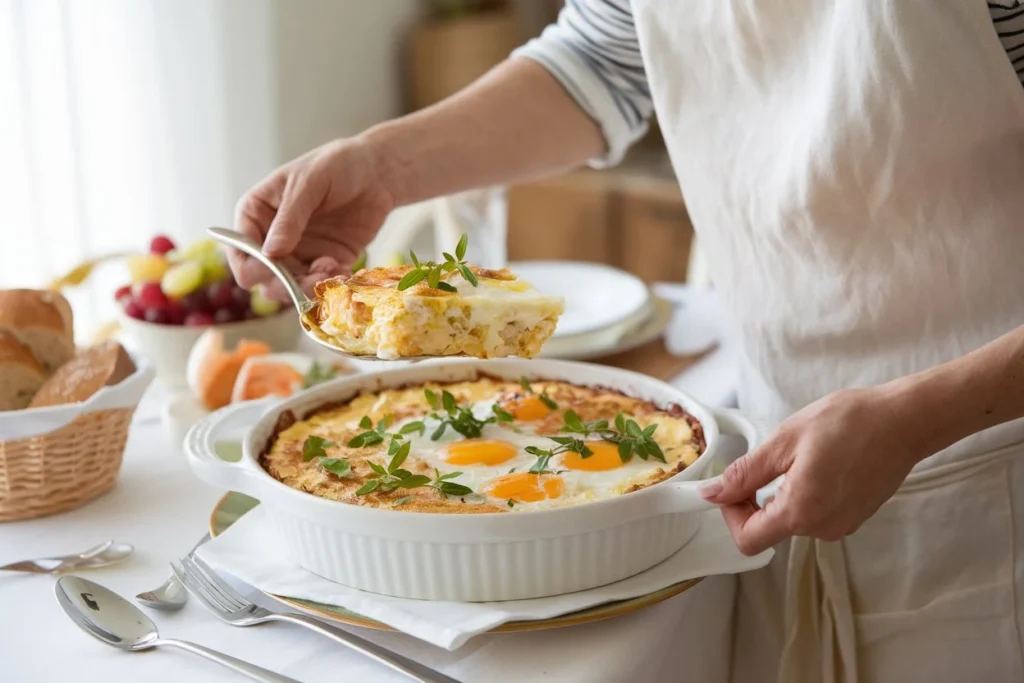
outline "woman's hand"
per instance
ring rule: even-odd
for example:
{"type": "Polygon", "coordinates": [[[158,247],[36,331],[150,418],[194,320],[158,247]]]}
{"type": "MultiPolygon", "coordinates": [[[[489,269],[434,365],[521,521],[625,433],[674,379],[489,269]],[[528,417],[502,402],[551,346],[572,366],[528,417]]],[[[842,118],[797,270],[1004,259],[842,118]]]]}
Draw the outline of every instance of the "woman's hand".
{"type": "Polygon", "coordinates": [[[788,418],[760,447],[732,463],[721,477],[706,484],[702,492],[706,499],[722,505],[722,513],[740,551],[753,556],[795,534],[833,541],[853,532],[894,494],[916,463],[931,453],[925,435],[916,434],[899,407],[906,402],[888,387],[839,391],[812,404],[788,418]],[[774,500],[761,510],[753,502],[756,491],[782,474],[787,475],[774,500]]]}
{"type": "MultiPolygon", "coordinates": [[[[279,168],[247,193],[236,208],[235,228],[262,244],[264,253],[285,263],[307,292],[319,280],[347,273],[362,251],[374,237],[395,203],[384,179],[384,163],[375,147],[357,138],[326,144],[279,168]]],[[[239,284],[247,288],[263,284],[269,297],[287,301],[282,284],[257,260],[231,249],[228,262],[239,284]]]]}

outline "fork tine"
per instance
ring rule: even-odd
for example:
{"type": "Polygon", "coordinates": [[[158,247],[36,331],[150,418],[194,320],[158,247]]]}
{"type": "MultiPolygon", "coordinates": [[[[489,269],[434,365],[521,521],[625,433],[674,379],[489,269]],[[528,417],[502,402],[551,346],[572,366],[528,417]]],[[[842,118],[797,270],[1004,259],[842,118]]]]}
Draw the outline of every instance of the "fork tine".
{"type": "Polygon", "coordinates": [[[199,583],[194,574],[187,571],[186,567],[171,563],[171,569],[175,576],[189,589],[191,594],[204,604],[207,609],[219,616],[223,616],[228,610],[210,596],[203,585],[199,583]]]}
{"type": "Polygon", "coordinates": [[[182,558],[181,564],[187,579],[206,595],[211,602],[216,605],[219,611],[226,614],[235,612],[239,609],[236,604],[229,600],[222,594],[217,591],[208,578],[199,569],[191,558],[182,558]]]}
{"type": "Polygon", "coordinates": [[[200,575],[206,579],[209,588],[222,596],[229,604],[233,604],[235,610],[243,609],[251,605],[252,603],[235,590],[210,567],[198,557],[193,556],[189,559],[200,575]]]}

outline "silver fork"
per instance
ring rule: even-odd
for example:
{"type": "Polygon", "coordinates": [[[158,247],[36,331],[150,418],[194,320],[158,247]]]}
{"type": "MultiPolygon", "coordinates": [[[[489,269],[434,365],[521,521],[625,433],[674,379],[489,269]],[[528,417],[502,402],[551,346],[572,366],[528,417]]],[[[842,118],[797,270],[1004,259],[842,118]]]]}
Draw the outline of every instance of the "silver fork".
{"type": "Polygon", "coordinates": [[[251,626],[273,621],[284,621],[300,625],[330,638],[385,665],[394,670],[422,683],[460,683],[457,680],[357,636],[325,624],[305,615],[289,612],[276,612],[256,605],[244,597],[228,584],[211,568],[191,553],[181,559],[179,566],[172,563],[172,571],[193,595],[220,619],[234,626],[251,626]]]}

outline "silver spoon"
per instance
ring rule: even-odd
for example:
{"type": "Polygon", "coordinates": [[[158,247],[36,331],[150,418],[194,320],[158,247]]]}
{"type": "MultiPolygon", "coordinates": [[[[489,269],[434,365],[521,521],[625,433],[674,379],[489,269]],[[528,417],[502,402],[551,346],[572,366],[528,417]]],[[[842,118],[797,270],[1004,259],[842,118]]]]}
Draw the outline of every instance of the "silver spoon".
{"type": "Polygon", "coordinates": [[[14,562],[0,567],[1,571],[17,571],[41,574],[55,574],[72,570],[96,568],[110,565],[127,559],[133,552],[133,546],[109,540],[82,553],[14,562]]]}
{"type": "MultiPolygon", "coordinates": [[[[239,232],[217,227],[211,227],[206,230],[213,239],[247,254],[264,264],[283,284],[298,311],[303,332],[315,342],[337,354],[356,360],[377,361],[385,360],[372,355],[355,355],[347,352],[317,334],[317,326],[309,314],[316,307],[316,302],[308,297],[288,270],[281,264],[265,255],[260,245],[249,237],[239,232]]],[[[425,360],[431,356],[409,356],[393,359],[403,361],[425,360]]]]}
{"type": "MultiPolygon", "coordinates": [[[[155,589],[137,594],[136,599],[145,606],[155,609],[173,611],[181,609],[188,601],[189,593],[173,573],[162,585],[155,589]]],[[[190,555],[200,546],[211,538],[208,531],[191,550],[190,555]]]]}
{"type": "Polygon", "coordinates": [[[98,640],[123,650],[134,652],[166,645],[189,651],[219,663],[254,680],[270,683],[299,683],[293,679],[190,642],[160,638],[156,625],[140,610],[122,597],[97,583],[75,576],[65,576],[57,581],[55,591],[58,602],[75,624],[98,640]]]}

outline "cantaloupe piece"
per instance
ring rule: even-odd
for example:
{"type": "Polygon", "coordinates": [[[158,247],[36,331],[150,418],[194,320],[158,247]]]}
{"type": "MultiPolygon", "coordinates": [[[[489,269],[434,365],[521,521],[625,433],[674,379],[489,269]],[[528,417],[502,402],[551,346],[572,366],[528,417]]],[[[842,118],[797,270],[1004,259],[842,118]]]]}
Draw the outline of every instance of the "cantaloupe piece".
{"type": "Polygon", "coordinates": [[[231,401],[232,392],[242,366],[247,358],[269,354],[272,349],[264,342],[242,339],[233,350],[225,350],[223,333],[211,327],[198,339],[190,353],[187,371],[188,384],[196,397],[204,407],[211,411],[228,405],[231,401]]]}
{"type": "Polygon", "coordinates": [[[276,355],[248,357],[244,362],[236,379],[231,397],[231,403],[249,400],[254,400],[270,396],[290,397],[303,382],[303,373],[286,360],[279,359],[276,355]]]}

